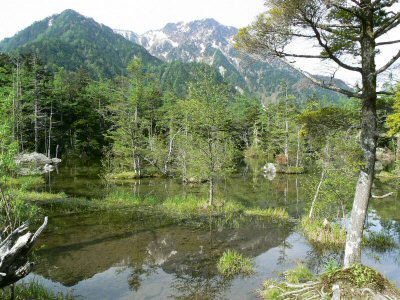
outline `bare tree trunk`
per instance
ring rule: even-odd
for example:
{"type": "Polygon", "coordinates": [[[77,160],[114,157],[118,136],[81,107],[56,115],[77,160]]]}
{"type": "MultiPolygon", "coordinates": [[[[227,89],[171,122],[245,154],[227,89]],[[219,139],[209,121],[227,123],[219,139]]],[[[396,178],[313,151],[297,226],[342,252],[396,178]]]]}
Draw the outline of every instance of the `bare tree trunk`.
{"type": "Polygon", "coordinates": [[[34,132],[35,148],[35,152],[38,152],[38,147],[39,141],[38,130],[38,86],[37,82],[38,80],[37,76],[36,61],[36,55],[34,55],[33,60],[34,68],[35,72],[34,87],[35,100],[34,101],[34,132]]]}
{"type": "Polygon", "coordinates": [[[213,176],[210,176],[209,181],[209,206],[211,207],[213,205],[214,193],[214,185],[213,176]]]}
{"type": "Polygon", "coordinates": [[[311,218],[313,217],[313,213],[316,201],[318,197],[320,189],[325,177],[325,173],[326,171],[324,168],[321,173],[321,177],[315,193],[311,206],[309,214],[309,218],[311,218]]]}
{"type": "Polygon", "coordinates": [[[288,99],[287,84],[286,86],[286,90],[285,107],[285,147],[284,152],[285,154],[286,164],[289,165],[289,140],[288,142],[289,136],[289,131],[288,112],[288,99]]]}
{"type": "Polygon", "coordinates": [[[344,262],[344,267],[349,267],[355,263],[361,263],[361,245],[365,221],[373,182],[376,153],[377,133],[376,101],[377,97],[376,92],[375,57],[375,43],[373,33],[373,29],[374,15],[372,10],[367,8],[371,5],[370,0],[361,0],[361,6],[366,7],[367,15],[362,24],[361,55],[362,59],[362,78],[363,88],[362,92],[363,100],[361,134],[361,144],[365,164],[360,172],[356,188],[350,220],[350,225],[347,235],[344,262]]]}
{"type": "Polygon", "coordinates": [[[53,109],[53,105],[51,100],[50,116],[49,117],[49,127],[48,144],[48,151],[47,155],[50,159],[51,157],[51,141],[52,125],[53,109]]]}
{"type": "Polygon", "coordinates": [[[296,161],[296,167],[300,166],[299,165],[299,161],[300,149],[300,128],[298,128],[297,137],[297,146],[296,161]]]}

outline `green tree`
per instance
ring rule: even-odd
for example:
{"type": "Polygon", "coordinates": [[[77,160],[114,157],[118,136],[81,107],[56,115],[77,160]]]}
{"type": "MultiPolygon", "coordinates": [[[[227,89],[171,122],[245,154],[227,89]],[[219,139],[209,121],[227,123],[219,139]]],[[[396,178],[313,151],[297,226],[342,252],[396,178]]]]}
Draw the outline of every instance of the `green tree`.
{"type": "Polygon", "coordinates": [[[213,205],[215,185],[215,180],[219,178],[230,171],[232,164],[234,149],[232,138],[228,131],[231,123],[231,119],[228,107],[228,90],[225,84],[214,84],[208,73],[204,73],[197,82],[190,85],[189,90],[189,100],[181,100],[178,104],[183,127],[179,142],[179,156],[178,160],[181,163],[184,180],[189,180],[191,175],[200,180],[203,178],[207,179],[209,184],[209,205],[213,205]]]}
{"type": "Polygon", "coordinates": [[[398,84],[397,89],[397,91],[393,105],[393,113],[388,116],[387,119],[387,124],[389,128],[389,130],[388,135],[395,138],[397,140],[396,151],[396,169],[397,173],[400,173],[400,84],[398,84]]]}
{"type": "Polygon", "coordinates": [[[392,58],[380,67],[376,67],[375,60],[380,48],[400,41],[380,40],[390,31],[400,24],[400,12],[393,6],[397,1],[385,0],[332,1],[312,0],[270,0],[266,2],[268,8],[267,12],[260,15],[254,24],[246,28],[241,29],[237,37],[237,46],[253,54],[265,56],[283,58],[302,58],[328,60],[347,70],[358,73],[362,79],[362,85],[360,90],[352,91],[336,86],[333,81],[325,82],[320,81],[308,75],[309,79],[318,85],[362,100],[361,146],[364,152],[364,165],[360,172],[356,188],[345,250],[344,266],[348,266],[361,261],[361,243],[374,174],[375,156],[377,140],[376,107],[377,96],[386,92],[377,90],[377,76],[391,67],[400,56],[400,51],[392,58]],[[310,40],[319,47],[321,53],[311,54],[291,52],[289,45],[303,39],[310,40]]]}

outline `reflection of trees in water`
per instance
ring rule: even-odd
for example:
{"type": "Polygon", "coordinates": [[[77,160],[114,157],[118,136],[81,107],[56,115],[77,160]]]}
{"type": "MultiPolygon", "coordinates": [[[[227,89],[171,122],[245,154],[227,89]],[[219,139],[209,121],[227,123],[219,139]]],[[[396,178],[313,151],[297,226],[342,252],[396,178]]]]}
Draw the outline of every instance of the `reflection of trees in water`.
{"type": "Polygon", "coordinates": [[[277,264],[279,265],[284,263],[287,260],[288,256],[286,253],[287,248],[288,249],[292,249],[293,247],[293,245],[288,242],[286,238],[279,247],[279,255],[277,260],[277,264]]]}
{"type": "Polygon", "coordinates": [[[336,261],[341,266],[344,258],[344,249],[333,251],[322,250],[315,247],[312,247],[313,249],[307,252],[307,254],[305,260],[306,264],[314,273],[319,274],[325,271],[325,267],[328,263],[332,261],[336,261]]]}
{"type": "Polygon", "coordinates": [[[130,265],[131,273],[128,278],[128,283],[130,290],[137,291],[138,291],[141,286],[142,282],[148,277],[156,273],[158,266],[156,265],[147,265],[135,264],[131,266],[130,265]]]}
{"type": "Polygon", "coordinates": [[[220,299],[229,299],[222,296],[225,292],[231,285],[231,280],[225,278],[220,276],[206,277],[195,277],[187,275],[183,275],[181,276],[176,276],[171,286],[173,290],[173,295],[170,295],[169,298],[180,300],[192,299],[196,300],[199,299],[203,300],[220,299]]]}

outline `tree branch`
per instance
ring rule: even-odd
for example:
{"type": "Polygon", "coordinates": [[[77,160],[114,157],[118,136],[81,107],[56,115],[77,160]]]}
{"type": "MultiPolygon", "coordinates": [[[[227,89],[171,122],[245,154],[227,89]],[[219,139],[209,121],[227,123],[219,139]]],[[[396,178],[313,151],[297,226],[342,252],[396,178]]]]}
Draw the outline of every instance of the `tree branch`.
{"type": "Polygon", "coordinates": [[[399,12],[396,14],[391,18],[383,25],[375,31],[375,38],[377,38],[382,35],[386,33],[400,24],[400,12],[399,12]]]}
{"type": "Polygon", "coordinates": [[[391,44],[400,43],[400,40],[396,40],[392,41],[382,42],[376,43],[376,46],[388,45],[391,44]]]}
{"type": "Polygon", "coordinates": [[[309,74],[298,68],[294,66],[285,60],[283,60],[284,62],[301,73],[313,83],[325,89],[331,90],[345,95],[351,97],[357,98],[361,98],[361,95],[357,93],[341,88],[331,83],[330,84],[326,84],[325,82],[318,80],[309,74]]]}
{"type": "Polygon", "coordinates": [[[281,51],[275,50],[277,56],[280,57],[289,57],[306,58],[312,58],[321,59],[325,59],[329,58],[328,56],[316,55],[309,55],[303,54],[305,55],[299,54],[286,53],[281,51]]]}
{"type": "Polygon", "coordinates": [[[312,21],[305,17],[305,19],[311,27],[315,34],[318,41],[318,42],[322,48],[324,48],[330,58],[336,63],[340,66],[351,71],[362,72],[362,69],[358,67],[354,67],[346,64],[334,55],[328,45],[322,41],[321,35],[316,26],[312,21]]]}
{"type": "Polygon", "coordinates": [[[392,58],[388,63],[383,66],[374,73],[376,75],[381,73],[388,69],[392,64],[396,62],[396,60],[400,58],[400,49],[397,54],[394,56],[392,58]]]}

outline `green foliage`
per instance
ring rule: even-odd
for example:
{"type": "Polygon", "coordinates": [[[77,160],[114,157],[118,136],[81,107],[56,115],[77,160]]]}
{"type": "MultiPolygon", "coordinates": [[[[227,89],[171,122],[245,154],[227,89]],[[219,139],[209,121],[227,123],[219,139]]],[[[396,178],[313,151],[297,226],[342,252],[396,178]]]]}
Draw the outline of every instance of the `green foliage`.
{"type": "Polygon", "coordinates": [[[356,264],[346,269],[340,269],[334,272],[322,274],[321,280],[325,285],[329,286],[336,282],[340,282],[341,281],[356,287],[361,288],[369,287],[379,291],[383,291],[387,286],[391,287],[390,286],[385,278],[381,274],[369,267],[360,264],[356,264]]]}
{"type": "MultiPolygon", "coordinates": [[[[15,294],[15,300],[37,299],[38,300],[71,300],[76,298],[70,295],[66,295],[59,293],[57,294],[51,291],[39,283],[35,281],[31,281],[31,282],[19,284],[16,285],[15,294]]],[[[11,299],[11,288],[6,288],[0,292],[0,296],[4,299],[11,299]]]]}
{"type": "Polygon", "coordinates": [[[325,264],[325,274],[328,274],[333,273],[341,269],[341,267],[336,260],[331,260],[325,264]]]}
{"type": "Polygon", "coordinates": [[[255,208],[253,209],[247,209],[243,212],[247,215],[252,216],[264,217],[273,220],[278,221],[282,221],[286,222],[290,220],[290,217],[286,209],[282,208],[264,208],[266,209],[259,208],[255,208]]]}
{"type": "Polygon", "coordinates": [[[395,136],[400,134],[400,84],[398,84],[396,96],[394,98],[393,109],[393,113],[388,116],[387,119],[387,124],[389,128],[389,130],[388,134],[391,136],[395,136]]]}
{"type": "Polygon", "coordinates": [[[311,281],[314,277],[311,271],[303,264],[299,263],[296,268],[292,269],[289,270],[284,273],[286,281],[290,283],[295,283],[295,284],[307,282],[307,281],[311,281]]]}
{"type": "Polygon", "coordinates": [[[15,51],[22,53],[36,52],[54,71],[61,67],[69,71],[76,71],[82,68],[86,68],[91,75],[96,78],[108,77],[109,78],[119,75],[126,74],[126,67],[129,61],[134,57],[140,57],[144,62],[156,65],[161,62],[151,55],[142,47],[136,44],[130,42],[121,36],[114,33],[112,29],[83,16],[72,10],[66,10],[61,13],[47,18],[39,22],[33,24],[20,32],[12,38],[6,39],[0,44],[0,50],[8,52],[15,51]],[[52,25],[47,26],[51,19],[52,25]]]}
{"type": "Polygon", "coordinates": [[[325,226],[323,220],[319,219],[311,219],[307,217],[303,217],[300,223],[300,227],[302,231],[311,243],[315,245],[321,249],[333,249],[342,248],[346,241],[346,233],[344,229],[338,224],[330,223],[325,226]]]}
{"type": "Polygon", "coordinates": [[[5,181],[4,182],[4,186],[11,189],[17,189],[21,190],[26,191],[33,189],[37,187],[43,186],[45,182],[42,176],[21,176],[17,177],[7,177],[5,181]]]}
{"type": "Polygon", "coordinates": [[[220,258],[217,264],[217,268],[220,273],[226,277],[232,277],[236,275],[240,275],[247,276],[251,275],[255,272],[252,260],[250,258],[246,257],[234,250],[227,249],[220,258]]]}

